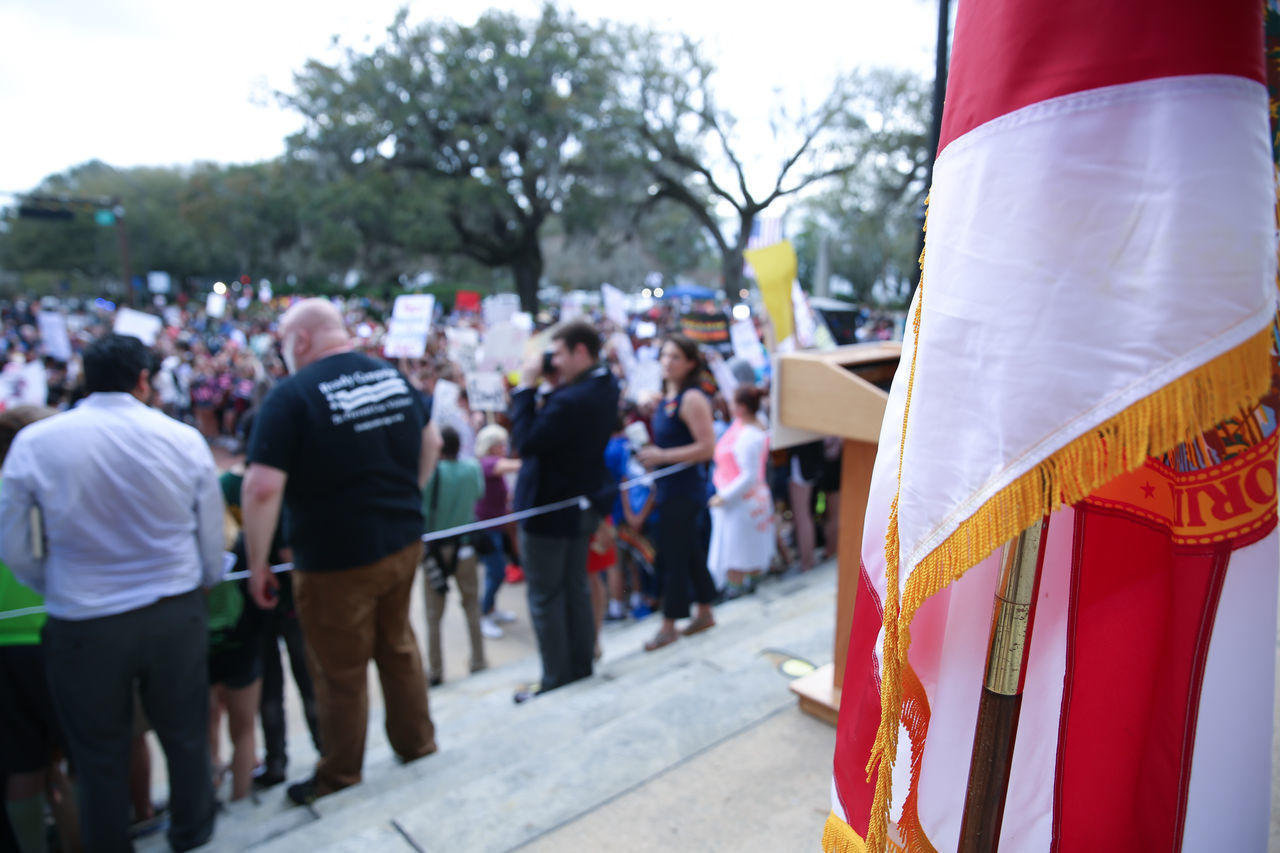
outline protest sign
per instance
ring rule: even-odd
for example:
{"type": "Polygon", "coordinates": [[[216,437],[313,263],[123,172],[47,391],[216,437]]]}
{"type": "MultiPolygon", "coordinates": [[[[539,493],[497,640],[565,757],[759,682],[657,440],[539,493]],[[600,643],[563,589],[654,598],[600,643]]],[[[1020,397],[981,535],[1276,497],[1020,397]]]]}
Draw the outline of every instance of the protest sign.
{"type": "Polygon", "coordinates": [[[719,312],[692,312],[681,316],[680,321],[680,327],[682,332],[691,339],[700,344],[716,344],[730,342],[728,317],[719,312]]]}
{"type": "Polygon", "coordinates": [[[651,360],[641,360],[636,362],[628,378],[627,387],[627,396],[633,400],[639,400],[646,395],[661,394],[662,390],[662,375],[660,362],[651,360]]]}
{"type": "Polygon", "coordinates": [[[730,328],[730,334],[735,356],[745,360],[758,372],[764,370],[767,363],[767,355],[757,333],[753,322],[749,319],[745,319],[734,322],[730,328]]]}
{"type": "Polygon", "coordinates": [[[459,408],[458,403],[460,398],[461,390],[457,384],[448,380],[440,379],[435,382],[432,398],[432,420],[439,423],[441,417],[451,413],[459,408]]]}
{"type": "Polygon", "coordinates": [[[523,361],[526,346],[529,336],[529,331],[510,322],[502,322],[490,327],[485,333],[478,361],[478,367],[482,370],[502,369],[504,372],[519,369],[523,361]]]}
{"type": "Polygon", "coordinates": [[[122,306],[116,313],[113,329],[115,333],[135,337],[148,346],[153,346],[163,326],[163,320],[159,317],[122,306]]]}
{"type": "Polygon", "coordinates": [[[566,323],[583,316],[583,301],[582,294],[574,292],[563,296],[561,300],[561,308],[559,317],[560,323],[566,323]]]}
{"type": "Polygon", "coordinates": [[[209,317],[220,318],[224,316],[226,309],[227,300],[225,295],[216,293],[210,293],[207,298],[206,303],[206,313],[209,317]]]}
{"type": "Polygon", "coordinates": [[[507,398],[504,380],[500,372],[476,371],[466,375],[466,384],[469,408],[473,411],[498,412],[507,410],[507,398]]]}
{"type": "Polygon", "coordinates": [[[56,312],[42,311],[37,316],[37,322],[45,354],[60,361],[66,362],[72,359],[72,349],[65,316],[56,312]]]}
{"type": "Polygon", "coordinates": [[[608,345],[616,355],[617,360],[623,369],[624,375],[630,375],[637,360],[636,355],[629,336],[623,332],[616,332],[609,337],[608,345]]]}
{"type": "Polygon", "coordinates": [[[479,344],[479,332],[473,328],[459,328],[451,327],[445,329],[448,345],[448,358],[457,363],[463,368],[464,372],[476,369],[479,344]]]}
{"type": "Polygon", "coordinates": [[[727,401],[732,402],[732,396],[738,385],[737,381],[727,363],[718,356],[709,360],[708,365],[718,387],[720,393],[727,401]]]}
{"type": "Polygon", "coordinates": [[[781,342],[793,335],[794,323],[791,299],[792,285],[796,278],[797,260],[792,244],[785,240],[763,248],[744,251],[744,257],[753,269],[764,300],[766,309],[772,323],[776,341],[781,342]]]}
{"type": "Polygon", "coordinates": [[[415,359],[424,357],[430,322],[425,318],[399,318],[393,317],[389,320],[387,330],[383,343],[383,353],[385,358],[408,358],[415,359]]]}
{"type": "Polygon", "coordinates": [[[397,297],[393,305],[392,317],[399,319],[426,319],[429,323],[434,314],[435,302],[434,294],[405,294],[397,297]]]}
{"type": "Polygon", "coordinates": [[[514,314],[520,311],[519,298],[517,294],[509,293],[503,293],[485,297],[482,303],[482,311],[486,326],[491,327],[504,323],[510,322],[514,314]]]}
{"type": "Polygon", "coordinates": [[[814,347],[818,325],[806,296],[798,281],[793,281],[791,294],[795,336],[797,345],[801,348],[814,347]]]}
{"type": "Polygon", "coordinates": [[[626,328],[628,320],[625,304],[625,296],[620,290],[605,282],[601,287],[601,291],[605,316],[619,328],[626,328]]]}
{"type": "Polygon", "coordinates": [[[46,405],[48,397],[47,375],[43,362],[38,359],[27,363],[12,361],[5,364],[0,374],[0,408],[9,408],[21,405],[46,405]]]}

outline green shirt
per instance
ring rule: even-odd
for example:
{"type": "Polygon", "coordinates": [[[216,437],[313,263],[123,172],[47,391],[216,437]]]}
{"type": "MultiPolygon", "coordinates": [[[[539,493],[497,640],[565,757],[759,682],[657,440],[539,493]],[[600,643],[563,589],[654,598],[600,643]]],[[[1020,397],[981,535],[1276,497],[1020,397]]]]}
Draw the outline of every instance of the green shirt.
{"type": "MultiPolygon", "coordinates": [[[[0,618],[0,646],[37,645],[41,643],[41,630],[47,618],[44,612],[13,618],[0,618]]],[[[44,600],[39,594],[19,582],[4,564],[0,562],[0,617],[6,612],[44,605],[44,600]]]]}
{"type": "Polygon", "coordinates": [[[475,520],[475,505],[484,493],[483,475],[479,464],[473,459],[441,459],[423,491],[423,511],[427,532],[436,531],[469,523],[475,520]]]}

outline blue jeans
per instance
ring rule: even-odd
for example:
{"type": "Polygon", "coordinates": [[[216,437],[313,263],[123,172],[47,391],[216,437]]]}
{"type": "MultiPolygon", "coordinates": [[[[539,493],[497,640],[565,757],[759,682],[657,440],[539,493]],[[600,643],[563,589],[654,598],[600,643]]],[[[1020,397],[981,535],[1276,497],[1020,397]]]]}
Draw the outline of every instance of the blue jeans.
{"type": "Polygon", "coordinates": [[[503,546],[503,536],[500,528],[496,527],[479,532],[480,536],[488,537],[492,544],[490,552],[480,556],[485,568],[484,590],[481,607],[481,614],[490,615],[496,607],[496,593],[505,580],[506,558],[503,546]]]}

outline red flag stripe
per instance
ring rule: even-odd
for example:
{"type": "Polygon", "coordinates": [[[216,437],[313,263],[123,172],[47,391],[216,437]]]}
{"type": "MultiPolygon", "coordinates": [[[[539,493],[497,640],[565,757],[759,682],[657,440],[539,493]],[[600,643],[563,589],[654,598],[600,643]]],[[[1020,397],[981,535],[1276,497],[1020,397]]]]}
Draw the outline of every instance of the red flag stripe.
{"type": "Polygon", "coordinates": [[[1080,91],[1162,77],[1201,74],[1235,75],[1265,83],[1263,3],[1238,0],[1211,3],[1204,0],[1079,0],[1032,3],[1000,0],[987,3],[960,3],[939,150],[981,124],[1040,101],[1080,91]]]}
{"type": "Polygon", "coordinates": [[[1054,813],[1053,850],[1110,849],[1179,850],[1185,813],[1201,678],[1232,543],[1207,547],[1174,546],[1163,528],[1132,517],[1083,504],[1076,506],[1076,546],[1068,643],[1068,674],[1063,694],[1054,813]]]}
{"type": "Polygon", "coordinates": [[[878,596],[863,565],[859,573],[859,585],[849,641],[848,664],[841,697],[834,766],[835,782],[848,823],[863,839],[867,837],[870,813],[875,788],[874,776],[869,777],[865,767],[880,719],[880,678],[875,666],[876,639],[882,619],[878,596]]]}

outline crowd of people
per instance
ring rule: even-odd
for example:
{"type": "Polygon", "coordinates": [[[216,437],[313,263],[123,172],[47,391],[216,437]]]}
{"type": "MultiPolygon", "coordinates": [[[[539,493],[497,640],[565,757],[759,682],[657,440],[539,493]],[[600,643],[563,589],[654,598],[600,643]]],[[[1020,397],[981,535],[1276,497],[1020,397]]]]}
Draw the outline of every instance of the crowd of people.
{"type": "Polygon", "coordinates": [[[754,591],[766,576],[812,569],[820,546],[834,553],[840,470],[838,443],[819,442],[776,452],[768,447],[768,373],[682,334],[671,311],[636,317],[627,326],[593,315],[557,324],[530,339],[522,365],[504,376],[504,407],[471,410],[467,379],[476,366],[459,358],[449,329],[486,331],[484,317],[456,314],[439,317],[419,359],[382,359],[389,307],[363,300],[306,299],[248,306],[226,318],[175,305],[149,342],[112,331],[114,306],[2,305],[0,531],[0,724],[23,735],[0,747],[8,823],[20,850],[128,849],[130,835],[154,823],[144,734],[154,730],[169,766],[168,840],[176,851],[204,844],[215,829],[215,792],[229,774],[231,799],[286,781],[283,644],[320,760],[310,777],[287,787],[288,799],[303,804],[361,781],[368,709],[366,668],[374,661],[383,689],[388,740],[402,761],[415,761],[437,750],[427,691],[445,680],[441,624],[450,589],[456,589],[467,623],[471,673],[488,667],[485,642],[501,639],[515,615],[498,604],[509,577],[522,577],[542,667],[541,681],[513,693],[517,704],[593,674],[603,623],[656,617],[647,652],[715,627],[715,606],[754,591]],[[425,659],[409,620],[412,586],[421,572],[426,595],[425,659]],[[247,580],[223,580],[229,568],[245,570],[247,580]],[[220,755],[225,718],[231,754],[220,755]],[[638,381],[647,360],[657,381],[638,381]],[[260,720],[265,743],[260,755],[254,730],[260,720]]]}

